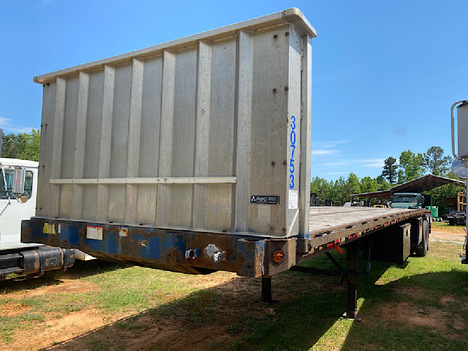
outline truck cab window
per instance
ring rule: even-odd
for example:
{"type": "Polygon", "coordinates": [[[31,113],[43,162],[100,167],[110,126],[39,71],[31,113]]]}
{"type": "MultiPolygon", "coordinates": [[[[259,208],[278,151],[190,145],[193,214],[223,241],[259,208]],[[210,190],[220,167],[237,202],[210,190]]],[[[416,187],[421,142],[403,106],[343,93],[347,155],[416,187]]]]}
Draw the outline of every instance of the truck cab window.
{"type": "MultiPolygon", "coordinates": [[[[12,192],[14,177],[14,169],[2,169],[0,172],[0,199],[7,199],[9,196],[12,200],[16,198],[12,192]]],[[[33,186],[33,175],[32,171],[27,170],[26,173],[25,183],[24,190],[27,194],[29,199],[31,198],[33,186]]]]}

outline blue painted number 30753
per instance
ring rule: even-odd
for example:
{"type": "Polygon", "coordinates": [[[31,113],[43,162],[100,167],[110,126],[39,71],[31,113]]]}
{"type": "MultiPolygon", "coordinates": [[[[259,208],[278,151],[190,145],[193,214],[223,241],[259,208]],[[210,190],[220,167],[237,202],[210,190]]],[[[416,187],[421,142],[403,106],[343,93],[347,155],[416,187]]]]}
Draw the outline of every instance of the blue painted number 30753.
{"type": "Polygon", "coordinates": [[[290,126],[291,128],[290,135],[291,153],[291,157],[289,163],[289,181],[290,179],[289,185],[290,189],[294,189],[295,184],[294,169],[295,171],[294,156],[296,145],[296,120],[295,116],[291,116],[291,122],[290,126]]]}

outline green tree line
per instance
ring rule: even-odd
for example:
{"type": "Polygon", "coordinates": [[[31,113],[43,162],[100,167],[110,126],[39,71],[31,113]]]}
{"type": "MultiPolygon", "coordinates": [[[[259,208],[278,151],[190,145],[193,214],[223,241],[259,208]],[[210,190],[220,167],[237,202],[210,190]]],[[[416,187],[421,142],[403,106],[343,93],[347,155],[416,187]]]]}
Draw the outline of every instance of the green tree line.
{"type": "Polygon", "coordinates": [[[38,161],[39,157],[40,131],[35,129],[34,129],[29,133],[7,134],[3,135],[2,144],[1,157],[6,158],[14,158],[18,159],[38,161]]]}
{"type": "MultiPolygon", "coordinates": [[[[451,156],[446,156],[443,149],[438,146],[433,146],[428,149],[426,153],[415,153],[410,150],[404,151],[401,153],[398,159],[391,156],[385,159],[382,171],[380,175],[374,178],[367,176],[360,179],[352,172],[346,177],[341,177],[335,181],[329,181],[320,177],[314,177],[311,182],[311,193],[315,193],[319,199],[327,199],[341,205],[351,200],[351,195],[356,194],[387,190],[396,185],[404,183],[418,178],[426,174],[432,174],[457,179],[455,175],[450,171],[451,165],[453,160],[451,156]]],[[[439,207],[439,215],[447,214],[449,208],[443,199],[456,197],[458,192],[463,192],[465,188],[452,185],[446,185],[433,189],[423,195],[431,195],[433,205],[439,207]]]]}
{"type": "Polygon", "coordinates": [[[351,194],[365,193],[386,190],[390,189],[393,185],[386,180],[382,175],[375,178],[367,176],[360,179],[352,172],[346,177],[341,177],[335,181],[328,181],[324,178],[316,177],[312,178],[311,185],[311,193],[317,194],[317,197],[321,199],[328,199],[333,201],[338,204],[342,205],[346,202],[351,201],[351,194]]]}

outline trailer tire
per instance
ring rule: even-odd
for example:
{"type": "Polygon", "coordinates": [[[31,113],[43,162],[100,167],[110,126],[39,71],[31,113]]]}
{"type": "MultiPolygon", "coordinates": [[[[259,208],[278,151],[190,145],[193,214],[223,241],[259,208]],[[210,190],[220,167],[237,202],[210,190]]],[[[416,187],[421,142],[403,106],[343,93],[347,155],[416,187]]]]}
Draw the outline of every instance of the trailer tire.
{"type": "Polygon", "coordinates": [[[423,236],[423,240],[415,249],[415,253],[417,257],[422,257],[426,256],[427,252],[427,246],[425,242],[424,238],[423,236]]]}
{"type": "Polygon", "coordinates": [[[421,242],[420,244],[416,246],[415,250],[414,250],[417,257],[425,257],[429,248],[429,227],[428,229],[429,224],[427,221],[423,221],[423,226],[421,242]]]}

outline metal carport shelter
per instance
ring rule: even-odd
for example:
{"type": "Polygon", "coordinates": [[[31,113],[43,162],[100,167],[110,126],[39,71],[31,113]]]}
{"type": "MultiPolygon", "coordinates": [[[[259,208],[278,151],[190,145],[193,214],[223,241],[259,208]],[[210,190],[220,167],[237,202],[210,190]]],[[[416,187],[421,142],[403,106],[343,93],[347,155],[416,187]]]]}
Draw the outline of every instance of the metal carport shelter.
{"type": "Polygon", "coordinates": [[[379,191],[366,193],[354,194],[351,196],[354,198],[361,198],[387,199],[391,199],[394,193],[421,193],[425,191],[428,191],[443,185],[450,184],[461,186],[465,187],[465,182],[445,177],[429,174],[414,180],[401,184],[395,186],[388,190],[384,191],[379,191]]]}

